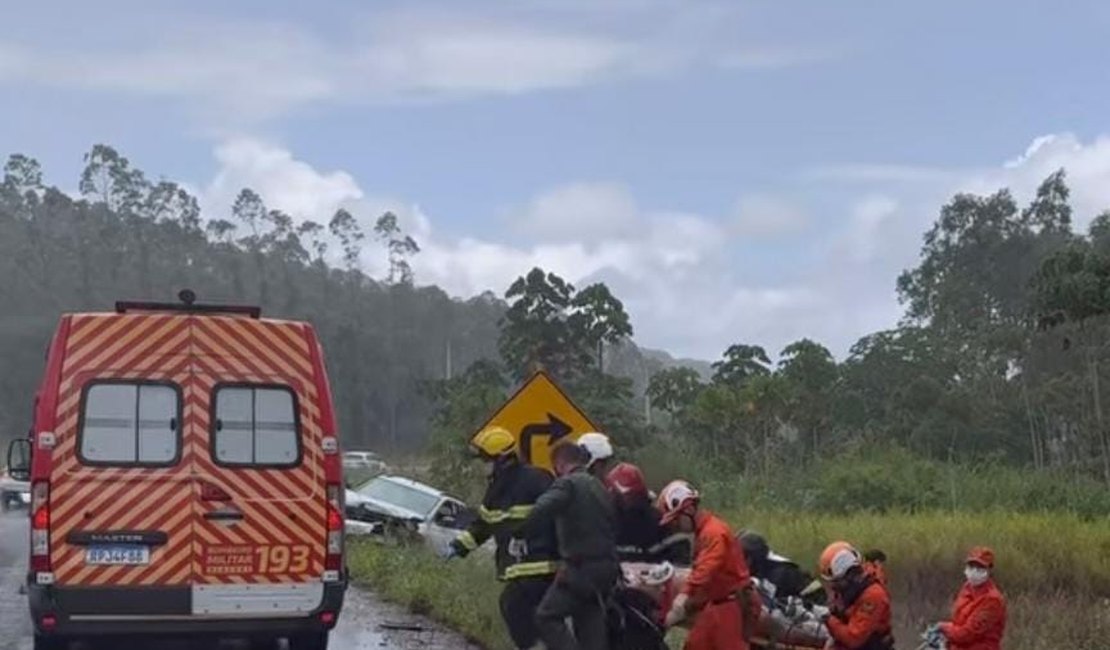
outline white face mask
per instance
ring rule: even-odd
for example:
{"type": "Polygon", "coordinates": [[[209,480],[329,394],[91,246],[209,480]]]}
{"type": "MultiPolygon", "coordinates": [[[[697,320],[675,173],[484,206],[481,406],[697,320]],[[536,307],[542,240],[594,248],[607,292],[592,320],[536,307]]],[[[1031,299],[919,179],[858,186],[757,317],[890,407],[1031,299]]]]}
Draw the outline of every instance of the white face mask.
{"type": "Polygon", "coordinates": [[[986,582],[989,578],[989,570],[984,568],[972,566],[967,566],[965,569],[965,576],[969,584],[973,586],[979,586],[986,582]]]}

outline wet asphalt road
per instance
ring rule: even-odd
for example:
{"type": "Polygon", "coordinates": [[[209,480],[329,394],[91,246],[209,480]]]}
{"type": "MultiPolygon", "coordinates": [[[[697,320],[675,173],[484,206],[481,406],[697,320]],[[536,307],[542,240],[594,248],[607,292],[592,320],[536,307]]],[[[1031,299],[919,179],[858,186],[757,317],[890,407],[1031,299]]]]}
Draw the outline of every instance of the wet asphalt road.
{"type": "MultiPolygon", "coordinates": [[[[383,602],[372,594],[351,588],[348,593],[338,627],[332,634],[329,650],[379,650],[384,648],[403,650],[477,650],[457,635],[421,617],[414,616],[395,606],[383,602]],[[382,626],[399,625],[406,627],[421,627],[422,631],[404,630],[400,631],[384,630],[382,626]]],[[[26,566],[27,518],[24,512],[0,513],[0,650],[32,650],[32,631],[25,597],[19,592],[26,566]]],[[[186,638],[128,643],[127,648],[137,650],[200,650],[196,644],[190,644],[186,638]]],[[[218,645],[228,649],[246,647],[232,642],[218,645]]],[[[120,647],[118,643],[102,647],[120,647]]],[[[75,645],[74,649],[88,647],[75,645]]]]}

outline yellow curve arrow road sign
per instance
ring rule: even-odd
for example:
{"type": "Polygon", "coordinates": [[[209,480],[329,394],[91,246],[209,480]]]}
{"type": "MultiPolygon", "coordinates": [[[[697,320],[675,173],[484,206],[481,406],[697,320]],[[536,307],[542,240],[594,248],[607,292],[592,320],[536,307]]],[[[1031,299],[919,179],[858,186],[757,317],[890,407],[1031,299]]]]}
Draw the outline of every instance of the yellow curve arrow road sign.
{"type": "Polygon", "coordinates": [[[493,426],[499,426],[508,430],[516,437],[522,458],[525,462],[552,471],[550,451],[552,446],[564,439],[577,440],[582,434],[599,430],[588,417],[547,374],[541,371],[531,377],[477,431],[493,426]]]}

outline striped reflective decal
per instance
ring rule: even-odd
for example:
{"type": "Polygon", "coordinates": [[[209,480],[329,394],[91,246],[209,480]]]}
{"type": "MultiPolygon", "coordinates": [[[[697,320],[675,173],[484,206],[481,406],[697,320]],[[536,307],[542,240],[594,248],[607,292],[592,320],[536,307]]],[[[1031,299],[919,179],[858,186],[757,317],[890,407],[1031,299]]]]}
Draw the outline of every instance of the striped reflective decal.
{"type": "Polygon", "coordinates": [[[321,415],[305,327],[293,322],[153,313],[73,315],[60,384],[52,478],[52,556],[57,584],[97,586],[282,583],[319,580],[324,570],[326,531],[321,415]],[[169,381],[181,387],[181,462],[173,468],[114,467],[92,468],[81,465],[76,452],[82,387],[93,378],[169,381]],[[297,393],[303,461],[293,469],[225,468],[213,462],[209,441],[211,394],[217,383],[283,384],[297,393]],[[152,548],[150,564],[143,566],[87,566],[84,547],[63,543],[67,535],[76,530],[145,530],[166,532],[168,543],[152,548]],[[262,574],[254,564],[249,572],[213,575],[205,572],[205,552],[213,548],[237,548],[253,558],[267,557],[271,569],[262,574]],[[200,480],[208,482],[230,494],[244,518],[228,526],[205,518],[206,513],[229,504],[200,501],[200,480]]]}

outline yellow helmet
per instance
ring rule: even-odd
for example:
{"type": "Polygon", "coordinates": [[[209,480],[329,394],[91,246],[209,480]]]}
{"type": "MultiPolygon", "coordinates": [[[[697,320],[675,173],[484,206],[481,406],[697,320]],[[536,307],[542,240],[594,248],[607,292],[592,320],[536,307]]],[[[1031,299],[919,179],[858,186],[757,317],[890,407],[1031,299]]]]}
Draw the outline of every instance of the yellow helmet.
{"type": "Polygon", "coordinates": [[[482,430],[472,439],[471,444],[480,454],[488,458],[494,459],[511,453],[515,453],[517,446],[516,438],[505,428],[497,426],[491,426],[482,430]]]}

